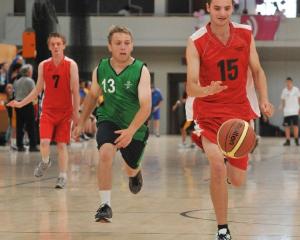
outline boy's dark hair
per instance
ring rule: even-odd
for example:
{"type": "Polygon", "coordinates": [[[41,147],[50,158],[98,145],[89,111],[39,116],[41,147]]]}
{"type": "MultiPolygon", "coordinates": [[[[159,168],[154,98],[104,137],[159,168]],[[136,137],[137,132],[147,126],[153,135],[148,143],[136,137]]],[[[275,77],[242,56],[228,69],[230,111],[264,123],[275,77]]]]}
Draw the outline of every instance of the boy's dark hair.
{"type": "Polygon", "coordinates": [[[292,81],[294,80],[290,77],[287,77],[286,80],[292,81]]]}

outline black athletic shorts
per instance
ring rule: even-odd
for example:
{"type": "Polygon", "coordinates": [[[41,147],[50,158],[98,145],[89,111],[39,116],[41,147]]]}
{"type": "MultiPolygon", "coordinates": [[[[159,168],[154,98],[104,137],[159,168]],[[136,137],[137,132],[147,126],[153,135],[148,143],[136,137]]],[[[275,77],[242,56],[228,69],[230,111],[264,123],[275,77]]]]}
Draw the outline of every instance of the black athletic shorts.
{"type": "MultiPolygon", "coordinates": [[[[144,141],[142,141],[132,139],[131,143],[125,148],[123,148],[119,149],[123,158],[128,165],[132,168],[135,169],[139,167],[141,162],[144,151],[148,137],[148,131],[145,138],[144,141]]],[[[108,143],[114,144],[114,142],[117,138],[120,135],[115,133],[116,130],[120,130],[122,128],[118,127],[115,123],[108,121],[103,121],[98,124],[98,128],[96,138],[98,146],[97,146],[99,150],[100,148],[103,144],[108,143]]]]}
{"type": "Polygon", "coordinates": [[[293,116],[288,116],[284,117],[283,126],[287,127],[288,126],[298,126],[299,118],[299,116],[297,115],[291,115],[293,116]]]}

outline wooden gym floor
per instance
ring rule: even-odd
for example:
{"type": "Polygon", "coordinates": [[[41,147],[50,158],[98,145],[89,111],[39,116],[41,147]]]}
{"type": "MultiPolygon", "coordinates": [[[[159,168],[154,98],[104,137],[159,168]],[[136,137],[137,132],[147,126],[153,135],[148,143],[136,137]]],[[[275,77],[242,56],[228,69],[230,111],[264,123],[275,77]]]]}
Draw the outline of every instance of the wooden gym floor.
{"type": "MultiPolygon", "coordinates": [[[[96,181],[96,172],[97,152],[94,140],[82,143],[73,143],[70,147],[70,159],[67,188],[63,190],[54,189],[57,173],[56,151],[54,145],[52,151],[53,165],[42,179],[36,179],[33,175],[33,170],[40,158],[39,153],[24,153],[12,152],[6,147],[0,148],[0,239],[7,240],[95,240],[175,240],[213,240],[216,229],[215,217],[209,194],[209,167],[204,155],[198,149],[182,149],[177,146],[180,140],[178,136],[162,136],[158,138],[151,136],[144,157],[143,165],[144,187],[138,195],[131,194],[128,189],[128,179],[122,171],[122,162],[119,153],[114,161],[112,198],[113,222],[109,224],[94,223],[94,215],[99,203],[96,181]]],[[[300,239],[300,146],[282,147],[283,139],[275,138],[263,138],[252,157],[246,185],[238,190],[229,186],[229,224],[234,240],[273,240],[300,239]]]]}

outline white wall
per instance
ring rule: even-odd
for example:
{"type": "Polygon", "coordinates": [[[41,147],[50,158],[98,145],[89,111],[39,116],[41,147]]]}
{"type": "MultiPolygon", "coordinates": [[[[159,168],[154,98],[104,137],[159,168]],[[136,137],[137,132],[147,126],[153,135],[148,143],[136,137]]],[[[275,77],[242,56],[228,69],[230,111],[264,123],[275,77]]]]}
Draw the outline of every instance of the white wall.
{"type": "Polygon", "coordinates": [[[5,20],[7,15],[13,13],[13,1],[11,0],[1,0],[0,11],[0,42],[4,42],[3,41],[5,34],[5,20]]]}

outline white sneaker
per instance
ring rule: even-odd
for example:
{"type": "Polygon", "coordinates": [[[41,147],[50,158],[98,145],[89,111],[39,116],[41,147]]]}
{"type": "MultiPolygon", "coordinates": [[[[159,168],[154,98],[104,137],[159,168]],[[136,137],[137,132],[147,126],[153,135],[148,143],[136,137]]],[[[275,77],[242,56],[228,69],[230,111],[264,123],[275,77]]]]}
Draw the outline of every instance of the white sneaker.
{"type": "Polygon", "coordinates": [[[66,183],[66,179],[62,177],[58,177],[55,187],[55,188],[59,189],[63,189],[65,187],[66,183]]]}
{"type": "Polygon", "coordinates": [[[185,143],[179,143],[178,146],[180,148],[187,148],[189,146],[185,143]]]}
{"type": "Polygon", "coordinates": [[[34,171],[34,176],[37,177],[42,177],[46,171],[51,165],[51,161],[50,158],[48,163],[45,163],[45,162],[41,160],[39,164],[37,166],[34,171]]]}
{"type": "Polygon", "coordinates": [[[229,230],[227,228],[223,228],[219,230],[217,231],[219,232],[217,232],[215,240],[232,240],[229,230]]]}

